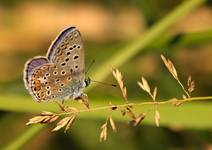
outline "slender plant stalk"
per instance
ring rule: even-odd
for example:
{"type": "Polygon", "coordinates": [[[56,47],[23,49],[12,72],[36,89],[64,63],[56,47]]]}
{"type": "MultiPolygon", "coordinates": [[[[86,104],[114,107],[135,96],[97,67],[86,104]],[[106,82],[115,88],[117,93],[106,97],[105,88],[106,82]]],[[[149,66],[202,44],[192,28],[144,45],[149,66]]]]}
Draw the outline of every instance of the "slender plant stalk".
{"type": "MultiPolygon", "coordinates": [[[[184,2],[167,16],[156,24],[144,34],[134,42],[117,53],[97,69],[95,73],[91,75],[94,79],[98,80],[102,80],[108,76],[110,72],[109,66],[113,64],[113,67],[117,67],[123,64],[137,54],[137,53],[145,48],[155,40],[169,27],[192,10],[202,4],[206,0],[188,0],[184,2]]],[[[18,137],[13,141],[6,146],[5,149],[16,149],[20,148],[29,140],[43,128],[41,128],[32,127],[27,131],[23,135],[18,137]]],[[[89,89],[91,89],[96,84],[92,84],[89,89]]]]}
{"type": "Polygon", "coordinates": [[[186,91],[183,85],[180,80],[177,80],[177,81],[186,95],[188,97],[190,97],[189,93],[186,91]]]}
{"type": "Polygon", "coordinates": [[[166,47],[168,45],[172,47],[183,47],[188,46],[199,45],[209,43],[212,41],[212,29],[208,29],[210,30],[199,31],[190,33],[177,33],[175,34],[171,33],[171,35],[164,35],[159,38],[152,43],[147,46],[146,49],[157,49],[162,47],[166,47]],[[172,45],[172,43],[174,39],[174,43],[172,45]]]}
{"type": "MultiPolygon", "coordinates": [[[[164,33],[165,30],[175,23],[184,16],[200,5],[207,0],[187,0],[181,4],[173,11],[172,12],[157,23],[151,28],[142,35],[131,44],[122,49],[115,54],[98,68],[97,68],[95,73],[90,76],[96,80],[97,80],[101,81],[107,77],[110,73],[109,65],[110,67],[111,65],[115,68],[117,68],[125,63],[134,56],[140,51],[144,50],[147,46],[153,42],[164,33]]],[[[91,84],[91,85],[88,89],[92,88],[95,84],[91,84]]]]}
{"type": "Polygon", "coordinates": [[[15,150],[22,149],[20,148],[24,146],[22,145],[24,145],[37,134],[46,126],[44,125],[34,125],[36,126],[32,126],[27,129],[23,134],[18,136],[17,138],[10,142],[7,146],[2,149],[3,150],[15,150]]]}
{"type": "MultiPolygon", "coordinates": [[[[121,108],[123,108],[129,106],[134,106],[149,105],[156,105],[171,104],[173,103],[173,99],[170,100],[157,102],[157,101],[150,102],[146,102],[132,103],[128,103],[124,104],[116,105],[115,106],[120,109],[121,108]]],[[[211,100],[212,100],[212,96],[207,96],[209,97],[195,97],[184,99],[178,100],[178,102],[180,102],[182,104],[186,102],[196,101],[211,100]]],[[[112,106],[111,105],[107,105],[107,106],[98,107],[89,109],[85,109],[76,111],[76,113],[90,112],[104,110],[108,110],[106,109],[110,110],[112,106]]],[[[66,112],[62,113],[57,114],[59,115],[68,115],[73,113],[71,112],[66,112]]]]}

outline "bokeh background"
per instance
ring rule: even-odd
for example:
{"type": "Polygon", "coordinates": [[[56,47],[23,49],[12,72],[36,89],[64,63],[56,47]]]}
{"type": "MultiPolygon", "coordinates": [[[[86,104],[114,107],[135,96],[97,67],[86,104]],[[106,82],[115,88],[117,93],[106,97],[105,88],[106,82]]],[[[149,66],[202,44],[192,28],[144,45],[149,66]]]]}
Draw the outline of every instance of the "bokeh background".
{"type": "MultiPolygon", "coordinates": [[[[177,108],[172,106],[162,106],[158,108],[161,113],[161,127],[156,127],[154,123],[153,110],[152,106],[136,108],[136,112],[147,112],[147,116],[140,126],[135,128],[129,127],[127,118],[122,117],[119,111],[112,113],[108,111],[81,114],[70,131],[66,134],[61,131],[54,133],[50,132],[54,125],[25,127],[25,124],[29,118],[43,110],[59,110],[55,103],[49,103],[41,104],[34,102],[24,87],[22,73],[25,61],[34,56],[45,55],[51,42],[63,28],[75,26],[80,30],[84,42],[86,61],[86,67],[94,58],[96,62],[90,70],[89,74],[91,78],[111,83],[116,83],[110,72],[110,66],[116,66],[123,74],[130,102],[152,101],[138,86],[137,82],[142,75],[150,82],[151,86],[158,86],[158,100],[167,100],[174,97],[181,99],[182,91],[177,83],[166,70],[160,58],[160,54],[163,54],[174,62],[181,80],[186,85],[187,78],[190,73],[196,82],[196,89],[192,96],[207,96],[212,94],[212,5],[210,1],[198,0],[190,0],[191,5],[197,6],[176,17],[172,16],[170,25],[164,28],[163,32],[153,32],[154,40],[148,37],[148,33],[165,17],[176,11],[177,7],[185,5],[185,0],[111,0],[46,0],[42,1],[10,0],[0,0],[0,6],[0,121],[0,148],[35,150],[42,149],[49,149],[53,150],[62,149],[86,149],[90,150],[97,149],[120,149],[124,150],[157,149],[169,149],[176,150],[201,149],[212,150],[212,106],[210,102],[189,103],[177,108]],[[118,133],[114,134],[109,129],[107,142],[99,143],[99,136],[100,128],[109,114],[113,116],[118,128],[118,133]],[[138,52],[129,57],[121,55],[127,51],[131,51],[133,46],[138,52]],[[150,42],[144,46],[136,46],[136,43],[142,43],[147,37],[150,42]],[[120,53],[121,64],[112,59],[118,58],[120,53]]],[[[108,105],[109,101],[119,104],[123,103],[119,89],[93,83],[91,88],[87,91],[91,107],[108,105]]],[[[77,102],[68,101],[70,105],[81,107],[77,102]]],[[[189,9],[184,6],[184,10],[189,9]]]]}

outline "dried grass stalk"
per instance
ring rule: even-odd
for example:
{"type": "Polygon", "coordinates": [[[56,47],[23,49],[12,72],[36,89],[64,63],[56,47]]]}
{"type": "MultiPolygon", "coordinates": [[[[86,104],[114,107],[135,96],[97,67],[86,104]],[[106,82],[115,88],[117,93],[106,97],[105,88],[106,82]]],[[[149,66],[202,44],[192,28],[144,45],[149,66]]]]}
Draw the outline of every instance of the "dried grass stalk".
{"type": "Polygon", "coordinates": [[[47,117],[45,116],[36,116],[34,117],[29,119],[29,120],[26,124],[26,125],[37,124],[35,123],[40,123],[47,117]]]}
{"type": "Polygon", "coordinates": [[[191,94],[195,89],[195,84],[194,79],[193,81],[190,75],[189,75],[187,83],[188,88],[188,92],[191,94]]]}
{"type": "Polygon", "coordinates": [[[136,116],[133,112],[130,107],[126,107],[125,111],[131,119],[135,120],[136,118],[136,116]]]}
{"type": "Polygon", "coordinates": [[[122,95],[126,102],[128,103],[127,94],[127,90],[123,83],[123,77],[121,73],[118,69],[113,69],[112,67],[112,71],[113,75],[117,81],[122,93],[122,95]]]}
{"type": "Polygon", "coordinates": [[[26,124],[27,125],[35,124],[40,123],[50,123],[57,120],[59,117],[59,116],[51,112],[43,111],[41,114],[30,119],[29,120],[26,124]]]}
{"type": "Polygon", "coordinates": [[[144,119],[146,115],[146,113],[142,113],[138,115],[135,120],[131,120],[130,123],[130,125],[134,126],[138,126],[144,119]]]}
{"type": "Polygon", "coordinates": [[[162,54],[161,57],[165,65],[169,71],[176,80],[180,80],[178,78],[178,76],[177,72],[172,62],[170,61],[172,60],[166,59],[162,54]]]}
{"type": "Polygon", "coordinates": [[[114,121],[111,116],[110,118],[109,116],[109,121],[112,128],[113,132],[117,132],[117,129],[114,121]]]}
{"type": "Polygon", "coordinates": [[[186,98],[189,97],[190,97],[190,95],[188,91],[186,90],[181,82],[178,77],[177,72],[172,62],[168,59],[166,59],[162,54],[161,57],[165,65],[174,78],[176,79],[178,83],[181,87],[185,94],[187,95],[186,98]]]}
{"type": "Polygon", "coordinates": [[[160,114],[158,110],[155,110],[155,122],[157,127],[159,127],[160,119],[160,114]]]}
{"type": "Polygon", "coordinates": [[[72,117],[66,117],[64,118],[58,122],[56,127],[52,130],[53,132],[56,131],[60,130],[62,128],[67,125],[71,118],[72,117]]]}
{"type": "Polygon", "coordinates": [[[41,115],[44,116],[50,116],[54,115],[54,113],[46,111],[42,111],[41,115]]]}
{"type": "Polygon", "coordinates": [[[117,109],[117,105],[111,103],[111,102],[110,100],[109,105],[111,105],[111,110],[116,110],[117,109]]]}
{"type": "Polygon", "coordinates": [[[67,112],[77,113],[79,110],[77,108],[73,107],[67,106],[66,109],[67,112]]]}
{"type": "Polygon", "coordinates": [[[59,117],[58,115],[54,115],[54,117],[53,115],[49,121],[49,123],[51,123],[57,120],[59,117]]]}
{"type": "Polygon", "coordinates": [[[77,116],[77,114],[73,114],[67,124],[64,131],[66,133],[68,129],[70,129],[74,122],[77,116]]]}
{"type": "Polygon", "coordinates": [[[126,115],[126,111],[127,110],[123,109],[121,111],[122,116],[125,116],[126,115]]]}
{"type": "Polygon", "coordinates": [[[156,101],[157,91],[157,87],[155,87],[153,91],[152,96],[153,100],[156,101]]]}
{"type": "Polygon", "coordinates": [[[187,98],[183,93],[182,97],[183,99],[187,99],[187,98]]]}
{"type": "Polygon", "coordinates": [[[149,94],[151,95],[150,88],[150,87],[147,81],[143,76],[142,79],[141,77],[142,82],[137,81],[139,82],[137,82],[140,87],[149,94]]]}
{"type": "Polygon", "coordinates": [[[182,103],[182,102],[175,98],[173,98],[168,101],[170,101],[172,105],[176,106],[180,106],[182,103]]]}
{"type": "Polygon", "coordinates": [[[100,137],[99,140],[100,142],[105,141],[106,141],[107,137],[107,123],[108,122],[104,123],[101,127],[100,137]]]}

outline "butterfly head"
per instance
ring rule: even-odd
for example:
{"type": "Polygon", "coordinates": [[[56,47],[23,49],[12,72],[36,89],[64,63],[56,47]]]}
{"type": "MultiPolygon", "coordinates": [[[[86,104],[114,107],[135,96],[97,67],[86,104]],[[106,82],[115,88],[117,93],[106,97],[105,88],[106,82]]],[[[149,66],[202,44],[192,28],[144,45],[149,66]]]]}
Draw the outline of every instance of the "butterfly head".
{"type": "Polygon", "coordinates": [[[84,79],[86,80],[85,81],[86,87],[90,85],[91,81],[92,80],[88,77],[84,79]]]}

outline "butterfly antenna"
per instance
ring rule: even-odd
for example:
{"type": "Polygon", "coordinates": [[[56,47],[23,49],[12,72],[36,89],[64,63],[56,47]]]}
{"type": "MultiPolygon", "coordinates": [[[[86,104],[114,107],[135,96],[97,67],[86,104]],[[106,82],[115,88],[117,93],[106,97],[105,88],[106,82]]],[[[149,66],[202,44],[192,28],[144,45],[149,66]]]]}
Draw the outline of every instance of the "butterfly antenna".
{"type": "MultiPolygon", "coordinates": [[[[118,86],[115,84],[108,83],[94,80],[91,80],[90,78],[88,79],[92,82],[98,83],[104,85],[116,87],[118,86]]],[[[93,65],[95,63],[95,59],[93,59],[91,63],[89,65],[85,73],[86,76],[87,74],[88,73],[90,69],[93,65]]]]}
{"type": "Polygon", "coordinates": [[[85,73],[86,76],[87,74],[88,73],[90,69],[93,65],[95,63],[95,59],[93,59],[91,63],[89,65],[85,73]]]}
{"type": "Polygon", "coordinates": [[[91,80],[91,82],[99,83],[99,84],[111,86],[116,87],[118,86],[115,84],[103,82],[99,81],[91,80]]]}

